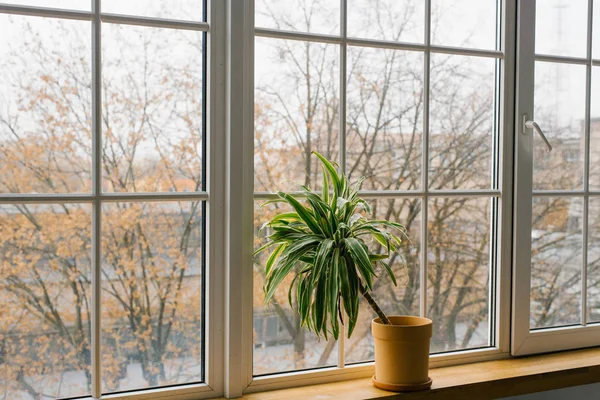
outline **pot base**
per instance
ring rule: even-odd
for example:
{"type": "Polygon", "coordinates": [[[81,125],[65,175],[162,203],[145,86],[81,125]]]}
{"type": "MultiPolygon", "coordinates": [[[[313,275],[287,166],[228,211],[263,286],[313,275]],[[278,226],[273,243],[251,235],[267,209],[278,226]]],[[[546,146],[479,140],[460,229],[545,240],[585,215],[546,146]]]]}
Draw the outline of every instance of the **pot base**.
{"type": "Polygon", "coordinates": [[[373,375],[372,380],[373,385],[381,389],[389,391],[400,392],[409,392],[416,391],[425,390],[430,388],[432,384],[432,379],[430,378],[425,382],[421,384],[397,384],[385,383],[377,381],[375,375],[373,375]]]}

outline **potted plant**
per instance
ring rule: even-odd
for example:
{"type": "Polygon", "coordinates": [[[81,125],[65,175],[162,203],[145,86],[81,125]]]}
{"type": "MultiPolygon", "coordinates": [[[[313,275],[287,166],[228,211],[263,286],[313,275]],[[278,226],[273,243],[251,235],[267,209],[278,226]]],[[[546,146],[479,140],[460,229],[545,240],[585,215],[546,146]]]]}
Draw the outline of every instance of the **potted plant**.
{"type": "Polygon", "coordinates": [[[429,344],[432,333],[432,321],[425,318],[409,316],[386,316],[371,295],[374,279],[378,278],[375,267],[382,267],[395,286],[397,281],[386,260],[399,246],[406,231],[401,224],[383,220],[369,220],[360,211],[371,212],[368,203],[358,195],[362,180],[351,186],[346,175],[338,173],[334,164],[318,153],[312,152],[322,162],[323,176],[322,192],[318,195],[303,185],[300,196],[278,191],[278,198],[267,202],[262,206],[278,202],[287,203],[295,211],[278,214],[260,228],[270,227],[273,232],[267,238],[267,243],[256,250],[255,255],[268,250],[269,254],[266,263],[265,302],[269,302],[286,276],[293,272],[297,272],[288,289],[288,299],[292,307],[292,295],[296,296],[298,312],[303,326],[327,339],[330,334],[337,340],[341,327],[347,319],[348,337],[352,335],[358,317],[360,296],[364,298],[378,316],[371,322],[375,348],[375,374],[372,382],[380,388],[397,391],[421,390],[432,386],[428,376],[429,344]],[[367,246],[368,241],[374,241],[381,245],[383,253],[373,253],[367,246]]]}

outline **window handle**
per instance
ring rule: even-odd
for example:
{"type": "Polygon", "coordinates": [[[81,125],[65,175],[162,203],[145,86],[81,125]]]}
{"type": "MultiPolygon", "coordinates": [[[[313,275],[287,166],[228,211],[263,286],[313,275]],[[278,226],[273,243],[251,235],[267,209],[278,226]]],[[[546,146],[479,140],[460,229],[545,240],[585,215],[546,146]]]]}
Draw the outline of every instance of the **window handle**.
{"type": "Polygon", "coordinates": [[[532,120],[528,120],[527,115],[523,115],[523,134],[526,134],[526,129],[531,129],[538,133],[539,135],[545,143],[548,148],[548,152],[553,150],[553,148],[549,141],[543,132],[538,123],[532,120]]]}

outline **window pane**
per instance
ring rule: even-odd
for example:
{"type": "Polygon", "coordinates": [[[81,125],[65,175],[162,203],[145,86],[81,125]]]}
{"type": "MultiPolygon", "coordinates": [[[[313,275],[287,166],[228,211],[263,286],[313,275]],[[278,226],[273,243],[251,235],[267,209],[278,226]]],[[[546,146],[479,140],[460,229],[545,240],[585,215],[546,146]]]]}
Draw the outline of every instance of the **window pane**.
{"type": "Polygon", "coordinates": [[[425,1],[421,0],[348,0],[347,10],[348,14],[348,24],[347,31],[349,37],[355,37],[391,41],[414,42],[423,43],[425,12],[425,1]]]}
{"type": "Polygon", "coordinates": [[[364,189],[413,190],[421,188],[421,180],[423,85],[423,58],[422,53],[357,47],[348,47],[347,131],[346,153],[347,157],[347,170],[353,180],[365,176],[364,189]]]}
{"type": "Polygon", "coordinates": [[[255,54],[255,142],[254,162],[255,168],[254,189],[258,191],[299,190],[299,185],[305,184],[314,189],[319,187],[322,175],[317,158],[311,155],[311,151],[317,151],[332,160],[336,160],[338,156],[339,114],[339,96],[338,92],[339,72],[339,46],[329,44],[257,38],[255,54]]]}
{"type": "Polygon", "coordinates": [[[492,59],[440,54],[432,54],[431,61],[430,151],[429,184],[431,189],[490,189],[493,155],[495,95],[496,80],[495,76],[496,60],[492,59]]]}
{"type": "Polygon", "coordinates": [[[58,193],[89,192],[91,187],[91,117],[90,22],[58,20],[44,18],[0,15],[0,119],[0,193],[58,193]]]}
{"type": "Polygon", "coordinates": [[[0,206],[0,372],[0,399],[23,399],[60,398],[90,395],[91,381],[90,315],[91,299],[90,278],[91,255],[90,251],[91,209],[88,205],[30,205],[0,206]]]}
{"type": "Polygon", "coordinates": [[[431,32],[432,44],[449,46],[488,49],[496,49],[497,16],[497,0],[432,0],[431,32]]]}
{"type": "MultiPolygon", "coordinates": [[[[290,274],[280,285],[271,303],[265,305],[263,288],[265,281],[265,266],[268,255],[265,251],[254,258],[253,310],[254,326],[253,375],[258,375],[336,365],[337,361],[337,343],[333,340],[318,339],[316,335],[301,327],[296,305],[291,309],[288,300],[288,289],[295,274],[290,274]],[[271,325],[277,319],[277,327],[274,331],[271,325]]],[[[254,249],[258,248],[265,243],[265,238],[269,233],[266,229],[259,233],[259,228],[266,222],[275,215],[282,212],[288,212],[292,209],[277,204],[261,207],[265,200],[256,200],[254,214],[254,249]]],[[[295,305],[296,300],[294,296],[292,300],[295,305]]]]}
{"type": "MultiPolygon", "coordinates": [[[[421,228],[421,199],[380,199],[368,201],[373,211],[368,218],[377,219],[385,219],[403,224],[407,229],[409,239],[404,241],[401,248],[392,258],[389,263],[398,281],[395,287],[384,271],[379,271],[380,278],[374,281],[373,298],[387,315],[419,315],[419,288],[421,228]]],[[[371,320],[377,316],[367,303],[361,299],[361,303],[358,320],[355,329],[351,338],[346,340],[345,345],[346,363],[352,363],[374,360],[374,353],[371,329],[371,320]]],[[[381,251],[379,246],[374,242],[368,245],[374,250],[381,251]]]]}
{"type": "Polygon", "coordinates": [[[90,11],[92,2],[91,0],[50,0],[52,1],[44,0],[3,0],[2,2],[7,4],[16,5],[35,6],[40,7],[69,9],[72,10],[77,10],[90,11]]]}
{"type": "Polygon", "coordinates": [[[534,170],[533,183],[534,189],[577,189],[582,187],[583,169],[585,103],[586,67],[581,65],[573,65],[558,63],[536,62],[535,73],[535,94],[534,98],[535,106],[535,119],[542,128],[553,147],[553,151],[549,152],[544,142],[537,134],[530,132],[533,136],[534,144],[534,170]]]}
{"type": "Polygon", "coordinates": [[[204,20],[204,0],[130,0],[126,1],[114,0],[102,0],[102,13],[110,13],[159,18],[187,20],[200,21],[204,20]]]}
{"type": "Polygon", "coordinates": [[[167,203],[111,203],[103,205],[102,260],[102,364],[103,392],[111,392],[201,381],[203,377],[202,347],[203,343],[202,302],[203,219],[201,202],[171,202],[167,203]]]}
{"type": "Polygon", "coordinates": [[[427,317],[435,321],[430,352],[435,353],[463,349],[490,346],[490,312],[493,308],[489,296],[492,269],[490,251],[490,230],[491,202],[489,198],[474,199],[454,198],[430,198],[428,226],[429,234],[428,265],[428,298],[427,317]]]}
{"type": "Polygon", "coordinates": [[[587,312],[589,322],[600,322],[600,198],[592,196],[589,200],[589,208],[588,212],[589,218],[588,260],[588,277],[587,312]]]}
{"type": "Polygon", "coordinates": [[[536,2],[536,54],[545,54],[580,57],[586,57],[587,49],[588,0],[545,0],[536,2]]]}
{"type": "Polygon", "coordinates": [[[532,250],[531,279],[531,305],[530,328],[538,328],[576,324],[580,322],[581,299],[582,239],[582,201],[578,198],[553,197],[549,198],[533,198],[532,250]]]}
{"type": "Polygon", "coordinates": [[[590,140],[589,185],[592,190],[596,190],[600,189],[600,67],[593,67],[592,72],[591,103],[590,140]]]}
{"type": "Polygon", "coordinates": [[[339,25],[340,15],[340,1],[324,0],[256,0],[255,5],[255,27],[292,31],[298,31],[315,33],[339,35],[340,31],[339,25]]]}
{"type": "Polygon", "coordinates": [[[103,28],[103,155],[103,187],[105,191],[126,192],[177,192],[202,190],[202,129],[203,109],[202,33],[167,29],[145,28],[107,24],[103,28]]]}

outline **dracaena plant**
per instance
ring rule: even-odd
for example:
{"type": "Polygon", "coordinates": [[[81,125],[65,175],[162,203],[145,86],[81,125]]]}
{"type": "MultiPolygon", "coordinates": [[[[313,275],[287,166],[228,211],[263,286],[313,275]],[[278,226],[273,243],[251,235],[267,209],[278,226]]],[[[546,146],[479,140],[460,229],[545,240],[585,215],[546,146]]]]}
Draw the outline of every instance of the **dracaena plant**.
{"type": "Polygon", "coordinates": [[[269,303],[278,287],[291,272],[296,274],[288,289],[288,300],[293,308],[292,300],[294,293],[302,325],[321,336],[327,337],[329,333],[338,338],[341,324],[346,320],[348,324],[348,338],[353,333],[359,310],[359,301],[361,294],[385,325],[391,323],[370,294],[376,274],[376,267],[381,266],[396,286],[396,280],[390,267],[386,262],[392,252],[396,250],[405,234],[405,228],[400,224],[383,220],[368,220],[362,212],[370,213],[370,205],[358,195],[363,178],[352,186],[344,174],[338,173],[335,165],[320,154],[312,153],[321,160],[323,171],[322,193],[315,193],[303,185],[299,196],[279,191],[277,199],[266,202],[263,206],[278,202],[287,203],[295,211],[278,214],[262,226],[261,230],[268,227],[273,231],[267,238],[267,243],[256,250],[255,255],[265,251],[270,253],[266,262],[265,302],[269,303]],[[372,252],[366,244],[373,241],[379,243],[382,250],[379,254],[372,252]]]}

